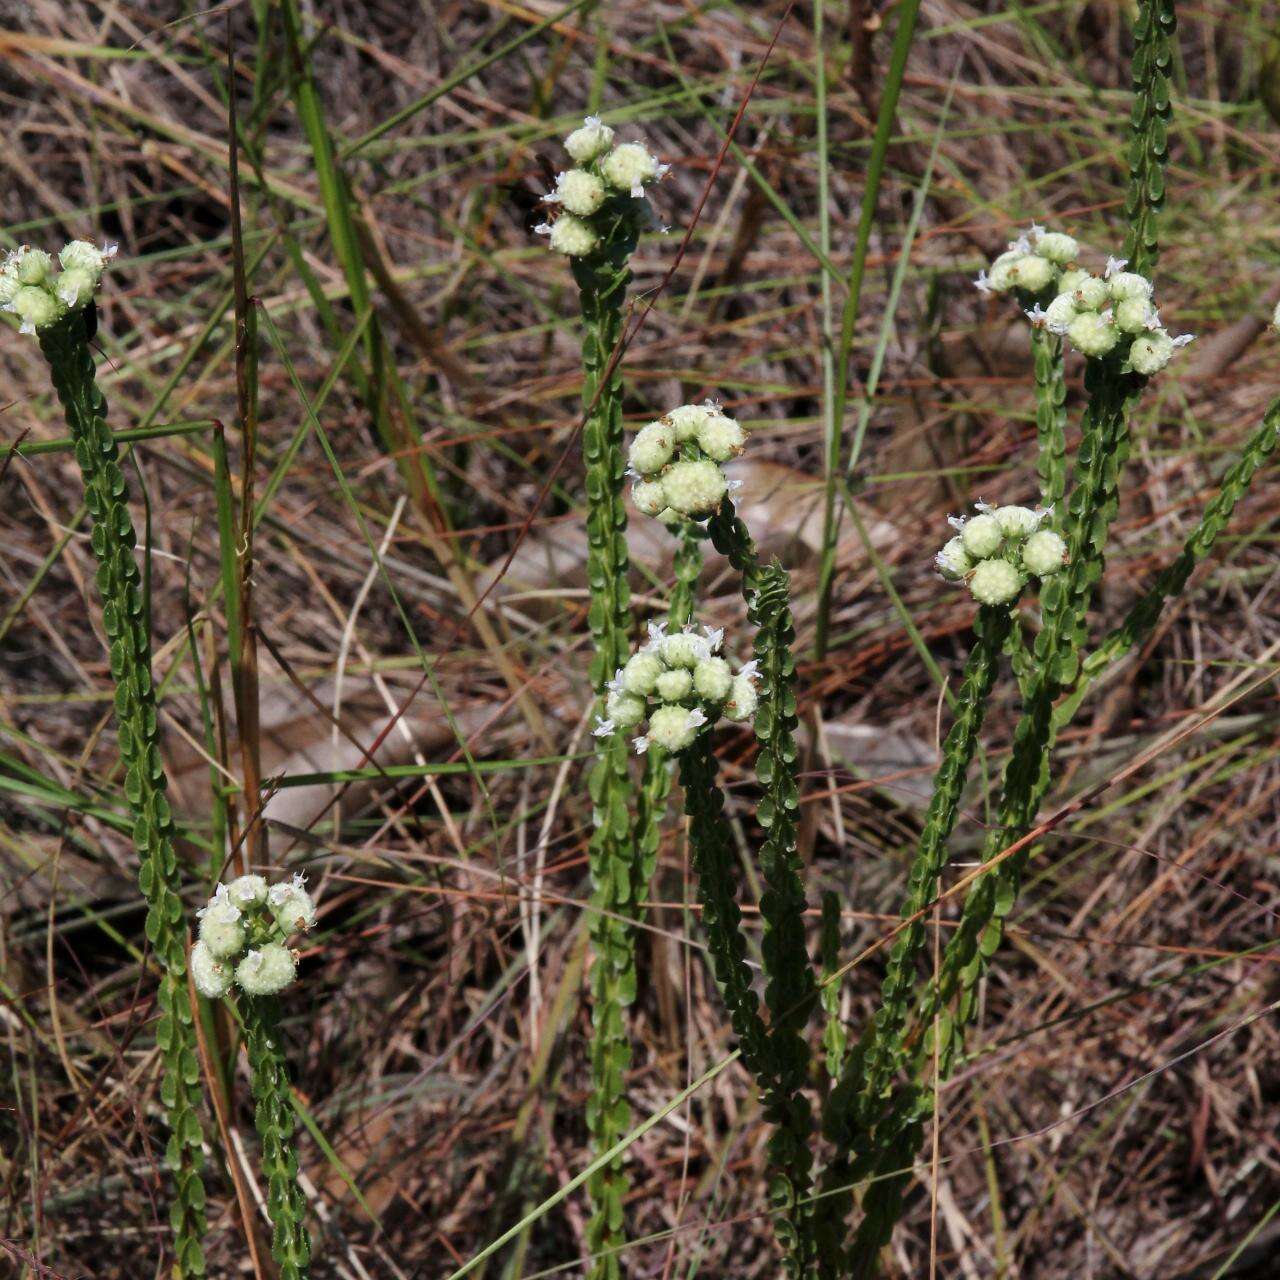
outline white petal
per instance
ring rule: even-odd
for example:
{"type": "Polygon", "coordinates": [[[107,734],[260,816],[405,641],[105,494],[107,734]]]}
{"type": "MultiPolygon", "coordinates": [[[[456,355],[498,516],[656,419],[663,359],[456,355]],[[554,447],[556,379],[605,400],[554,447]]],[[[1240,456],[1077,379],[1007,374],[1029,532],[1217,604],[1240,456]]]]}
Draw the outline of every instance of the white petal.
{"type": "Polygon", "coordinates": [[[641,735],[633,739],[633,745],[637,754],[645,754],[649,746],[649,737],[641,735]]]}
{"type": "Polygon", "coordinates": [[[613,721],[609,719],[602,718],[598,719],[597,724],[593,731],[593,736],[600,738],[608,737],[614,733],[616,727],[613,721]]]}
{"type": "Polygon", "coordinates": [[[1195,340],[1195,335],[1185,334],[1172,339],[1172,345],[1176,348],[1186,346],[1195,340]]]}

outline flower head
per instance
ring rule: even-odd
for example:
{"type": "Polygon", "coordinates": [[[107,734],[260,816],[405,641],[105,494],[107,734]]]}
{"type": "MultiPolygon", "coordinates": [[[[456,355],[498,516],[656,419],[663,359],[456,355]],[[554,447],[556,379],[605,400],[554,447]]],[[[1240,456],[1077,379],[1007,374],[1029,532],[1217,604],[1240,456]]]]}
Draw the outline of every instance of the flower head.
{"type": "Polygon", "coordinates": [[[581,165],[585,165],[598,158],[611,148],[614,137],[614,130],[600,121],[598,116],[587,116],[582,127],[571,132],[565,140],[564,147],[574,161],[581,165]]]}
{"type": "Polygon", "coordinates": [[[296,976],[297,962],[293,952],[282,944],[273,942],[251,950],[240,960],[235,969],[235,981],[248,996],[263,996],[277,994],[291,983],[296,976]]]}

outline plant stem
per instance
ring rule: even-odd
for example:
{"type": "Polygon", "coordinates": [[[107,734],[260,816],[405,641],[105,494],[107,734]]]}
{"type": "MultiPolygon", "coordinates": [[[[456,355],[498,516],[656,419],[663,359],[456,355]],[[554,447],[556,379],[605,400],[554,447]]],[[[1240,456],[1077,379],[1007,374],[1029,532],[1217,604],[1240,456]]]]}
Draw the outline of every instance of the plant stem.
{"type": "MultiPolygon", "coordinates": [[[[603,699],[607,682],[625,659],[629,623],[627,517],[622,495],[625,466],[623,449],[622,380],[613,355],[622,337],[623,300],[631,276],[626,264],[634,243],[634,234],[625,233],[612,239],[597,258],[573,260],[584,323],[583,450],[586,469],[589,606],[589,622],[594,643],[590,677],[598,698],[603,699]]],[[[586,1112],[596,1154],[611,1149],[629,1129],[630,1117],[624,1082],[632,1058],[622,1010],[634,1000],[636,986],[634,929],[627,917],[635,911],[637,881],[642,869],[630,812],[631,788],[626,737],[617,731],[600,740],[589,783],[596,821],[589,852],[593,890],[590,932],[594,954],[591,976],[593,1030],[591,1060],[593,1090],[586,1112]]],[[[593,1280],[612,1280],[621,1275],[617,1251],[623,1243],[623,1204],[628,1184],[620,1157],[596,1172],[587,1184],[594,1208],[588,1231],[593,1280]]]]}
{"type": "Polygon", "coordinates": [[[245,997],[240,1002],[255,1105],[255,1123],[261,1146],[261,1162],[267,1193],[267,1209],[273,1226],[272,1255],[280,1268],[280,1280],[307,1280],[312,1253],[306,1224],[306,1201],[298,1182],[298,1163],[292,1140],[295,1118],[286,1062],[280,1044],[278,999],[271,997],[245,997]]]}
{"type": "Polygon", "coordinates": [[[842,1225],[851,1207],[854,1153],[865,1148],[894,1077],[904,1064],[903,1040],[915,982],[915,970],[926,943],[925,913],[936,897],[963,791],[1013,618],[1010,607],[981,607],[974,622],[975,642],[966,663],[952,726],[947,736],[900,914],[902,922],[890,954],[877,1011],[828,1101],[823,1128],[836,1153],[823,1178],[823,1195],[818,1206],[827,1275],[839,1275],[839,1244],[842,1225]]]}
{"type": "Polygon", "coordinates": [[[1125,204],[1129,227],[1125,251],[1131,270],[1150,277],[1158,257],[1158,215],[1163,206],[1165,193],[1165,170],[1168,154],[1168,127],[1171,116],[1170,73],[1176,26],[1174,0],[1138,0],[1138,15],[1134,30],[1135,46],[1131,69],[1134,90],[1129,155],[1130,181],[1125,204]]]}
{"type": "Polygon", "coordinates": [[[1065,494],[1066,476],[1065,405],[1066,391],[1061,339],[1039,325],[1031,327],[1031,336],[1036,392],[1036,418],[1038,445],[1037,466],[1043,506],[1057,509],[1065,494]]]}
{"type": "Polygon", "coordinates": [[[157,1037],[163,1064],[161,1091],[171,1131],[165,1155],[177,1192],[169,1215],[176,1239],[175,1276],[186,1278],[204,1275],[205,1194],[201,1177],[203,1133],[196,1109],[199,1072],[191,1004],[186,985],[186,938],[179,866],[174,845],[175,831],[160,750],[147,614],[134,550],[137,538],[127,503],[127,486],[119,462],[117,443],[106,421],[107,403],[99,390],[82,308],[38,334],[73,440],[93,527],[91,545],[99,566],[97,576],[113,681],[119,750],[125,769],[124,789],[134,821],[133,837],[139,860],[138,884],[148,906],[145,931],[161,967],[157,1037]]]}

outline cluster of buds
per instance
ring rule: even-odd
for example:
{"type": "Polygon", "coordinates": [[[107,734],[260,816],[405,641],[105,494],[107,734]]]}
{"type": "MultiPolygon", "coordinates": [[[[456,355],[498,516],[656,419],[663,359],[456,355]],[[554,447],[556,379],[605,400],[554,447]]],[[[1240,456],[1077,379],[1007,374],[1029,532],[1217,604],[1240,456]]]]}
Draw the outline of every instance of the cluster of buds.
{"type": "Polygon", "coordinates": [[[298,956],[285,944],[292,935],[309,930],[316,920],[316,908],[300,874],[270,886],[263,876],[249,873],[219,887],[206,906],[199,910],[199,940],[193,945],[190,958],[191,973],[197,990],[209,999],[226,996],[234,984],[250,997],[276,994],[295,980],[298,956]]]}
{"type": "Polygon", "coordinates": [[[979,273],[975,286],[983,293],[1001,293],[1016,292],[1032,299],[1059,292],[1061,279],[1067,267],[1074,262],[1079,252],[1078,242],[1066,233],[1045,230],[1034,223],[1028,231],[1009,243],[1007,249],[992,262],[989,269],[979,273]]]}
{"type": "Polygon", "coordinates": [[[934,558],[940,576],[951,582],[965,581],[975,600],[984,605],[1002,605],[1014,602],[1030,576],[1043,580],[1060,570],[1066,561],[1067,549],[1064,539],[1054,530],[1041,527],[1051,512],[1014,505],[995,507],[980,501],[976,504],[978,514],[970,518],[948,517],[957,532],[934,558]]]}
{"type": "Polygon", "coordinates": [[[669,166],[660,163],[643,144],[634,142],[614,143],[614,130],[593,116],[566,138],[564,146],[576,166],[558,174],[555,189],[543,198],[548,205],[557,206],[560,212],[553,222],[541,224],[535,231],[548,236],[551,249],[570,257],[585,257],[595,252],[605,240],[610,222],[620,216],[634,218],[639,211],[635,202],[643,201],[647,188],[665,175],[669,166]]]}
{"type": "Polygon", "coordinates": [[[1058,292],[1045,308],[1037,304],[1026,312],[1032,322],[1068,339],[1079,352],[1089,358],[1119,357],[1123,368],[1148,377],[1165,368],[1178,348],[1192,342],[1192,334],[1172,338],[1163,327],[1153,301],[1153,283],[1143,275],[1125,270],[1126,260],[1109,258],[1101,277],[1079,268],[1062,274],[1058,292]]]}
{"type": "Polygon", "coordinates": [[[83,307],[91,301],[100,282],[107,263],[117,252],[117,246],[108,243],[100,249],[89,242],[77,240],[69,243],[58,254],[59,271],[50,253],[24,245],[8,254],[0,270],[0,307],[19,316],[21,333],[31,334],[54,325],[69,312],[83,307]]]}
{"type": "Polygon", "coordinates": [[[671,631],[660,624],[650,624],[648,641],[620,668],[608,686],[605,714],[594,731],[598,737],[639,728],[647,718],[647,733],[632,740],[638,753],[644,753],[651,743],[675,754],[693,744],[699,730],[721,717],[742,722],[754,716],[758,701],[756,663],[748,661],[735,673],[729,662],[718,653],[723,639],[722,631],[691,627],[671,631]]]}
{"type": "Polygon", "coordinates": [[[684,405],[642,428],[636,435],[629,450],[629,472],[637,478],[630,492],[638,510],[670,524],[682,518],[703,519],[716,512],[726,494],[740,482],[727,480],[721,465],[742,454],[748,435],[737,421],[725,415],[716,403],[708,401],[701,405],[684,405]]]}

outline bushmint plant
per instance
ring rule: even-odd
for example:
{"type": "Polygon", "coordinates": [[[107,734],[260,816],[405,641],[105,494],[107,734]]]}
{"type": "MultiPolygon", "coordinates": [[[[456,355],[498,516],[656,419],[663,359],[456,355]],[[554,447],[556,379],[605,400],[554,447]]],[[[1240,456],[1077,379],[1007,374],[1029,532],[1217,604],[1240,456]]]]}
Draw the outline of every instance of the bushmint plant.
{"type": "Polygon", "coordinates": [[[225,998],[235,991],[248,1060],[268,1212],[272,1225],[272,1255],[279,1267],[281,1280],[307,1280],[312,1248],[306,1225],[306,1201],[298,1181],[298,1161],[292,1140],[295,1118],[287,1066],[281,1045],[278,997],[297,977],[297,954],[287,946],[292,935],[308,931],[316,921],[316,906],[300,875],[270,886],[262,875],[248,874],[220,886],[199,914],[199,938],[191,952],[192,976],[198,990],[209,999],[225,998]]]}
{"type": "MultiPolygon", "coordinates": [[[[625,294],[630,280],[628,262],[642,230],[653,221],[645,192],[666,170],[639,142],[616,143],[613,129],[591,116],[564,140],[574,166],[558,175],[554,190],[544,198],[558,216],[538,229],[554,251],[568,257],[578,289],[583,323],[583,452],[586,465],[589,619],[594,645],[591,675],[598,699],[608,695],[607,683],[624,658],[630,621],[624,478],[621,358],[625,294]]],[[[596,1153],[610,1149],[626,1133],[631,1119],[624,1088],[631,1052],[623,1014],[636,991],[634,928],[629,918],[636,911],[642,866],[657,850],[639,856],[636,833],[648,827],[643,814],[633,816],[625,741],[620,732],[601,735],[589,785],[596,821],[589,854],[593,886],[592,945],[592,1093],[586,1115],[596,1153]]],[[[620,1159],[601,1169],[588,1184],[594,1208],[587,1235],[595,1258],[592,1275],[603,1280],[620,1275],[616,1250],[623,1241],[623,1203],[627,1184],[620,1159]]]]}
{"type": "Polygon", "coordinates": [[[186,984],[187,960],[180,870],[174,845],[175,829],[160,752],[148,609],[135,556],[137,538],[128,505],[128,491],[115,438],[106,420],[107,404],[98,386],[90,341],[96,329],[95,292],[117,247],[73,240],[54,258],[42,250],[23,246],[8,256],[0,272],[0,304],[20,319],[20,332],[36,335],[72,436],[92,525],[91,546],[98,565],[96,578],[115,694],[114,707],[126,798],[133,817],[132,837],[138,854],[138,885],[147,903],[146,934],[161,969],[157,1039],[163,1064],[162,1097],[171,1129],[165,1159],[176,1183],[170,1218],[176,1245],[175,1272],[182,1277],[204,1274],[205,1194],[201,1175],[203,1134],[196,1108],[199,1071],[191,1006],[186,984]]]}

